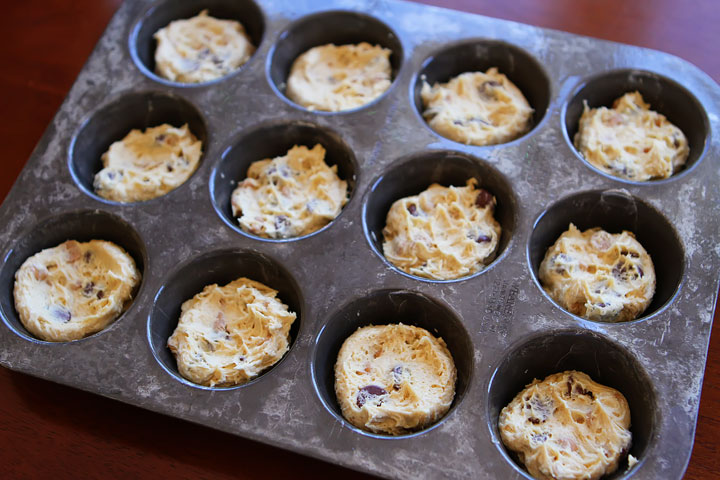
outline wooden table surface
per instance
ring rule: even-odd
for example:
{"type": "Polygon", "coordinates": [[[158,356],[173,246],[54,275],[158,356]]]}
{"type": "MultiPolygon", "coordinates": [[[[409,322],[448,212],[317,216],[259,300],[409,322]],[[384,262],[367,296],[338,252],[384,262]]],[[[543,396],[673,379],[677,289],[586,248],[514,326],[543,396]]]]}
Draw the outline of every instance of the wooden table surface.
{"type": "MultiPolygon", "coordinates": [[[[3,478],[184,478],[243,479],[340,476],[351,480],[368,476],[261,444],[225,434],[0,368],[0,462],[3,478]]],[[[0,199],[4,199],[121,0],[29,0],[20,2],[4,2],[0,25],[7,41],[0,43],[0,123],[0,144],[4,145],[3,172],[0,176],[0,199]]],[[[720,56],[716,53],[720,15],[717,0],[602,0],[421,0],[426,3],[652,48],[682,56],[720,82],[720,56]]],[[[695,445],[685,479],[720,478],[720,337],[717,311],[703,387],[695,445]]]]}

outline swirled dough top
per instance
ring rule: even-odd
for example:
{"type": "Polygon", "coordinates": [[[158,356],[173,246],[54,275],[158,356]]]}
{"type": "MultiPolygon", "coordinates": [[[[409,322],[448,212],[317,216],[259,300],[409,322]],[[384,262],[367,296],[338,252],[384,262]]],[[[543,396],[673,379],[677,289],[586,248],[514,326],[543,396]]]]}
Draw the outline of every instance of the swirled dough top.
{"type": "Polygon", "coordinates": [[[586,374],[576,371],[566,371],[548,376],[542,382],[536,379],[517,395],[501,412],[498,425],[502,440],[506,447],[515,452],[530,474],[535,478],[545,480],[594,480],[615,471],[631,445],[630,410],[625,397],[615,389],[596,383],[586,374]]]}
{"type": "Polygon", "coordinates": [[[195,137],[186,125],[176,128],[168,124],[161,125],[141,131],[137,129],[132,130],[121,140],[113,143],[102,157],[103,168],[95,176],[93,185],[96,194],[106,199],[124,203],[142,201],[162,196],[184,183],[198,167],[202,151],[202,142],[195,137]]]}
{"type": "Polygon", "coordinates": [[[21,321],[30,333],[43,340],[50,341],[68,341],[82,338],[102,330],[116,320],[127,307],[141,278],[133,258],[120,247],[108,241],[94,240],[85,243],[69,240],[55,247],[46,249],[28,258],[15,274],[14,294],[15,306],[21,321]]]}
{"type": "Polygon", "coordinates": [[[495,197],[486,190],[477,188],[477,181],[471,177],[465,187],[445,187],[434,183],[419,195],[402,198],[394,202],[388,213],[384,230],[383,254],[390,262],[405,272],[415,275],[440,280],[454,279],[469,275],[487,266],[495,257],[501,230],[500,225],[493,216],[496,203],[495,197]]]}
{"type": "Polygon", "coordinates": [[[571,313],[593,320],[607,322],[620,322],[632,320],[641,314],[651,302],[655,289],[656,280],[653,263],[649,255],[631,232],[625,231],[619,234],[611,234],[598,227],[581,232],[571,223],[569,229],[558,238],[554,245],[549,248],[539,268],[539,278],[544,288],[554,300],[571,313]]]}
{"type": "Polygon", "coordinates": [[[355,426],[371,432],[398,435],[427,427],[441,418],[451,406],[455,391],[456,371],[452,357],[443,340],[435,337],[426,330],[418,327],[400,324],[362,327],[345,340],[340,350],[335,367],[335,392],[344,417],[355,426]]]}
{"type": "Polygon", "coordinates": [[[168,340],[168,346],[176,358],[179,371],[182,376],[195,383],[207,386],[231,386],[246,383],[279,361],[289,349],[290,329],[297,316],[277,298],[277,291],[258,282],[242,277],[222,287],[216,284],[208,285],[199,293],[182,304],[178,326],[168,340]]]}
{"type": "Polygon", "coordinates": [[[297,57],[292,66],[287,82],[286,95],[293,101],[311,110],[330,111],[334,112],[356,108],[365,105],[382,95],[391,85],[391,68],[389,58],[392,52],[378,45],[373,46],[365,42],[354,44],[338,46],[331,44],[314,47],[297,57]]]}
{"type": "Polygon", "coordinates": [[[684,166],[689,153],[689,149],[686,137],[680,129],[668,121],[666,117],[650,109],[650,105],[644,101],[640,93],[636,91],[625,95],[615,100],[612,109],[602,107],[590,109],[586,102],[579,124],[579,128],[574,140],[575,146],[585,159],[595,167],[611,175],[631,180],[640,181],[668,178],[684,166]]]}
{"type": "Polygon", "coordinates": [[[247,62],[255,50],[242,24],[237,21],[217,19],[208,15],[208,10],[204,10],[195,17],[174,21],[154,34],[157,45],[155,53],[156,74],[169,80],[184,83],[195,83],[211,81],[231,73],[247,62]]]}
{"type": "Polygon", "coordinates": [[[455,141],[472,145],[490,145],[508,142],[520,136],[529,130],[533,111],[520,90],[503,74],[494,67],[484,72],[467,72],[453,78],[448,83],[435,83],[432,87],[424,80],[421,95],[424,109],[423,116],[431,128],[441,135],[455,141]]]}
{"type": "Polygon", "coordinates": [[[233,215],[238,218],[239,225],[243,230],[256,235],[269,238],[287,238],[305,235],[321,228],[338,216],[342,208],[348,200],[347,183],[337,176],[337,165],[330,167],[324,162],[325,150],[322,145],[316,144],[312,149],[302,146],[295,146],[289,150],[285,156],[253,162],[248,169],[247,178],[240,182],[232,194],[231,201],[233,215]]]}

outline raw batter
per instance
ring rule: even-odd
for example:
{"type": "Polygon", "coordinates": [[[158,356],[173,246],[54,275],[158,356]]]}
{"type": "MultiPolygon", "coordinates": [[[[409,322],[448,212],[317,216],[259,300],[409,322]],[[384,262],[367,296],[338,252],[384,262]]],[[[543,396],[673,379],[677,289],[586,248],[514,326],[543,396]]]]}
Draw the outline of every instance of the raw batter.
{"type": "Polygon", "coordinates": [[[240,182],[232,194],[231,201],[233,215],[237,217],[241,228],[249,233],[268,238],[288,238],[306,235],[321,228],[337,217],[348,199],[347,184],[337,176],[337,165],[330,167],[324,161],[326,151],[319,143],[311,149],[304,146],[295,146],[289,150],[285,156],[253,162],[248,170],[246,179],[240,182]]]}
{"type": "Polygon", "coordinates": [[[541,382],[536,379],[515,397],[501,412],[498,425],[503,443],[516,454],[534,478],[545,480],[594,480],[615,471],[631,446],[630,413],[628,403],[622,394],[616,390],[597,383],[584,373],[576,371],[567,371],[548,376],[541,382]]]}
{"type": "Polygon", "coordinates": [[[656,281],[653,261],[631,232],[624,231],[620,234],[610,234],[597,227],[581,232],[571,223],[569,230],[563,233],[547,252],[540,266],[539,277],[543,286],[550,296],[564,308],[574,314],[593,320],[607,322],[622,322],[632,320],[641,314],[650,303],[654,294],[656,281]]]}
{"type": "Polygon", "coordinates": [[[14,295],[15,307],[22,323],[28,331],[39,339],[56,342],[76,340],[101,331],[117,319],[127,308],[142,277],[132,257],[120,247],[108,241],[94,240],[85,243],[69,240],[55,247],[46,249],[28,258],[15,274],[14,295]]]}
{"type": "Polygon", "coordinates": [[[192,18],[174,21],[154,34],[157,45],[155,53],[156,74],[169,80],[184,83],[195,83],[211,81],[231,73],[247,62],[255,50],[241,23],[236,21],[217,19],[208,15],[208,10],[204,10],[192,18]]]}
{"type": "Polygon", "coordinates": [[[586,102],[579,124],[579,128],[574,140],[575,146],[587,161],[597,168],[611,175],[630,180],[643,181],[668,178],[683,167],[689,154],[689,149],[686,137],[680,129],[668,121],[666,117],[650,109],[650,105],[644,101],[640,93],[636,91],[625,95],[615,100],[612,110],[605,107],[590,109],[586,102]]]}
{"type": "Polygon", "coordinates": [[[288,98],[310,110],[316,110],[336,112],[360,107],[374,100],[384,93],[391,85],[391,68],[389,58],[392,52],[378,45],[373,46],[365,42],[355,45],[346,45],[338,46],[331,44],[314,47],[302,54],[294,61],[288,78],[286,91],[288,98]]]}
{"type": "Polygon", "coordinates": [[[452,357],[443,340],[434,336],[422,328],[400,324],[362,327],[347,338],[341,347],[335,367],[335,392],[344,417],[355,426],[371,432],[398,435],[424,428],[438,421],[450,409],[455,391],[456,371],[452,357]]]}
{"type": "Polygon", "coordinates": [[[184,183],[197,168],[202,151],[202,142],[193,135],[186,124],[178,129],[166,123],[153,128],[149,128],[142,132],[136,129],[132,130],[121,140],[113,143],[102,156],[103,168],[95,175],[94,184],[95,193],[106,199],[125,203],[143,201],[162,196],[184,183]]]}
{"type": "Polygon", "coordinates": [[[530,129],[533,110],[519,89],[503,74],[494,67],[484,72],[467,72],[453,78],[447,83],[435,83],[432,87],[424,80],[421,95],[424,109],[423,116],[433,130],[443,136],[455,141],[471,145],[490,145],[508,142],[524,134],[530,129]]]}
{"type": "Polygon", "coordinates": [[[423,277],[441,280],[454,279],[469,275],[485,267],[494,259],[502,229],[493,216],[496,203],[495,197],[486,190],[476,188],[477,181],[471,177],[465,187],[445,187],[434,183],[419,195],[398,199],[390,208],[383,233],[383,252],[388,261],[407,273],[423,277]]]}
{"type": "Polygon", "coordinates": [[[289,349],[290,329],[297,316],[276,297],[278,292],[260,283],[243,277],[221,287],[216,284],[206,286],[203,291],[182,304],[178,326],[168,340],[168,346],[176,358],[179,371],[182,376],[195,383],[207,386],[231,386],[245,383],[261,374],[265,370],[277,363],[289,349]]]}

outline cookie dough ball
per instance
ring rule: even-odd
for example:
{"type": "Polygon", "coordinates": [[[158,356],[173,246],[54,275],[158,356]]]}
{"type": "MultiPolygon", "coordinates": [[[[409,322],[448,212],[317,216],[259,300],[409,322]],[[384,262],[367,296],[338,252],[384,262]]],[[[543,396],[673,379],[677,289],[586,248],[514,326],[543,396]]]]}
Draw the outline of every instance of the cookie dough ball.
{"type": "Polygon", "coordinates": [[[419,195],[403,198],[394,202],[388,213],[384,230],[383,254],[391,263],[407,273],[423,277],[440,280],[455,279],[475,273],[489,264],[495,257],[502,228],[493,216],[496,203],[495,197],[487,191],[477,187],[476,179],[469,179],[465,187],[445,187],[434,183],[419,195]]]}
{"type": "Polygon", "coordinates": [[[355,426],[371,432],[395,435],[403,434],[424,428],[438,421],[450,408],[455,392],[456,370],[452,357],[443,340],[435,337],[426,330],[418,327],[400,324],[362,327],[347,338],[341,347],[335,367],[335,392],[344,417],[355,426]]]}
{"type": "Polygon", "coordinates": [[[277,291],[260,283],[243,277],[221,287],[216,284],[209,285],[191,299],[182,304],[178,326],[168,340],[168,347],[175,356],[180,374],[192,382],[207,386],[231,386],[245,383],[256,377],[279,361],[289,349],[290,329],[297,316],[277,298],[277,291]]]}
{"type": "Polygon", "coordinates": [[[287,82],[286,95],[293,101],[309,109],[335,112],[360,107],[374,100],[383,94],[391,85],[391,68],[389,58],[392,51],[378,45],[373,46],[365,42],[355,45],[346,45],[338,46],[330,44],[312,48],[299,56],[293,63],[287,82]]]}
{"type": "Polygon", "coordinates": [[[631,232],[625,231],[619,234],[611,234],[598,227],[581,232],[571,223],[568,231],[564,232],[547,252],[539,268],[539,278],[544,288],[555,301],[571,313],[592,320],[607,322],[622,322],[632,320],[641,314],[651,302],[655,291],[656,279],[653,263],[649,255],[631,232]]]}
{"type": "Polygon", "coordinates": [[[174,21],[154,34],[157,45],[155,53],[156,74],[171,81],[186,83],[208,82],[224,76],[234,71],[247,62],[255,50],[241,22],[217,19],[208,15],[208,10],[203,10],[199,15],[188,19],[174,21]]]}
{"type": "Polygon", "coordinates": [[[123,139],[112,144],[102,157],[103,168],[95,176],[93,186],[97,195],[106,199],[125,203],[143,201],[162,196],[184,183],[197,169],[202,151],[202,142],[195,137],[186,125],[176,128],[168,124],[162,125],[142,131],[136,129],[132,130],[123,139]]]}
{"type": "Polygon", "coordinates": [[[69,240],[55,247],[46,249],[28,258],[15,274],[14,293],[15,307],[22,323],[28,331],[39,339],[58,342],[80,339],[104,329],[118,318],[129,305],[141,277],[133,259],[120,247],[108,241],[94,240],[85,243],[69,240]]]}
{"type": "Polygon", "coordinates": [[[605,173],[630,180],[643,181],[668,178],[679,170],[685,165],[689,152],[687,139],[680,129],[668,121],[666,117],[650,109],[650,105],[644,101],[642,95],[638,91],[626,94],[615,100],[612,110],[605,107],[590,109],[586,102],[574,140],[575,147],[588,162],[605,173]]]}
{"type": "Polygon", "coordinates": [[[501,412],[498,425],[502,440],[506,447],[516,453],[519,459],[535,479],[552,480],[594,480],[617,470],[619,461],[627,454],[631,444],[630,413],[628,404],[624,396],[616,390],[594,382],[588,375],[577,371],[567,371],[548,376],[542,382],[536,379],[515,397],[501,412]]]}
{"type": "Polygon", "coordinates": [[[302,146],[295,146],[289,150],[285,156],[253,162],[248,169],[247,178],[240,182],[232,194],[231,201],[233,215],[238,218],[239,225],[244,231],[266,238],[288,238],[306,235],[321,228],[337,217],[348,199],[347,183],[337,176],[337,165],[330,167],[324,161],[326,151],[321,144],[316,144],[312,149],[302,146]]]}
{"type": "Polygon", "coordinates": [[[508,142],[524,134],[530,129],[533,110],[519,89],[503,74],[494,67],[484,72],[467,72],[453,78],[447,83],[435,83],[432,87],[424,80],[421,95],[424,109],[423,116],[431,128],[441,135],[455,141],[471,145],[490,145],[508,142]]]}

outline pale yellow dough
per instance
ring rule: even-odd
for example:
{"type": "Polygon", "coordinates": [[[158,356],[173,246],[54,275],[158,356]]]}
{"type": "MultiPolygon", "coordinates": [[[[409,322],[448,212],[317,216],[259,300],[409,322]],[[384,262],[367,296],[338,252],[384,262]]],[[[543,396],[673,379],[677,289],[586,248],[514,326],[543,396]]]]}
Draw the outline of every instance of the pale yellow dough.
{"type": "Polygon", "coordinates": [[[195,137],[186,124],[177,129],[167,123],[153,128],[149,128],[142,132],[136,129],[132,130],[121,140],[113,143],[102,157],[103,169],[96,174],[93,183],[96,194],[106,199],[125,203],[143,201],[164,195],[184,183],[192,174],[197,169],[202,151],[202,142],[195,137]]]}
{"type": "Polygon", "coordinates": [[[403,198],[394,202],[388,213],[383,234],[384,238],[383,249],[384,256],[394,265],[406,272],[418,276],[441,280],[454,279],[469,275],[485,267],[494,259],[501,233],[500,225],[493,216],[496,203],[495,197],[485,190],[476,188],[476,179],[469,179],[465,187],[445,187],[434,183],[419,195],[403,198]]]}
{"type": "Polygon", "coordinates": [[[392,84],[390,59],[391,51],[378,45],[373,46],[365,42],[355,45],[346,45],[338,46],[331,44],[314,47],[300,55],[293,63],[287,82],[286,94],[291,100],[311,110],[330,111],[334,112],[356,108],[365,105],[382,95],[392,84]]]}
{"type": "Polygon", "coordinates": [[[588,319],[606,322],[622,322],[632,320],[642,313],[650,303],[654,294],[656,281],[653,263],[649,255],[631,232],[625,231],[619,234],[611,234],[597,227],[581,232],[571,223],[568,231],[564,232],[548,250],[539,268],[539,279],[550,296],[564,308],[574,314],[588,319]]]}
{"type": "Polygon", "coordinates": [[[344,417],[355,426],[371,432],[399,435],[427,427],[439,420],[450,409],[455,391],[456,371],[452,357],[443,340],[435,337],[426,330],[418,327],[401,324],[362,327],[345,340],[340,350],[335,367],[335,392],[344,417]]]}
{"type": "Polygon", "coordinates": [[[255,49],[242,24],[237,21],[217,19],[208,15],[208,10],[204,10],[193,18],[174,21],[154,34],[157,45],[155,55],[156,73],[168,80],[185,83],[195,83],[211,81],[224,76],[236,70],[249,60],[255,49]]]}
{"type": "Polygon", "coordinates": [[[684,166],[689,153],[689,149],[686,137],[680,129],[668,121],[664,115],[652,111],[639,92],[631,92],[615,100],[612,110],[605,107],[590,109],[586,102],[579,124],[579,129],[574,139],[575,146],[585,159],[595,167],[611,175],[635,181],[644,181],[668,178],[684,166]]]}
{"type": "Polygon", "coordinates": [[[545,480],[594,480],[615,471],[631,446],[630,413],[628,403],[622,394],[616,390],[594,382],[588,375],[577,371],[567,371],[548,376],[542,382],[536,379],[515,397],[501,412],[498,425],[503,443],[514,452],[534,478],[545,480]]]}
{"type": "Polygon", "coordinates": [[[246,383],[279,361],[289,349],[291,327],[297,316],[288,307],[277,298],[277,291],[261,283],[242,277],[222,287],[216,284],[208,285],[199,293],[182,304],[179,322],[175,330],[168,340],[168,346],[176,358],[179,371],[182,376],[195,383],[206,386],[231,386],[246,383]]]}
{"type": "Polygon", "coordinates": [[[268,238],[288,238],[306,235],[321,228],[338,216],[348,199],[347,183],[337,176],[337,165],[330,167],[324,161],[326,151],[321,145],[317,144],[311,150],[304,146],[295,146],[289,150],[285,156],[253,162],[248,169],[247,178],[240,182],[232,194],[231,203],[233,214],[238,220],[240,227],[249,233],[268,238]]]}
{"type": "Polygon", "coordinates": [[[424,109],[423,116],[431,128],[441,135],[455,141],[471,145],[490,145],[508,142],[527,132],[530,128],[533,111],[520,90],[503,74],[494,67],[484,72],[467,72],[453,78],[448,83],[435,83],[432,87],[424,80],[421,95],[424,109]]]}
{"type": "Polygon", "coordinates": [[[142,277],[132,257],[120,247],[108,241],[94,240],[85,243],[69,240],[55,247],[46,249],[28,258],[15,274],[14,295],[15,307],[22,323],[28,331],[39,339],[56,342],[80,339],[102,330],[115,321],[128,306],[142,277]]]}

